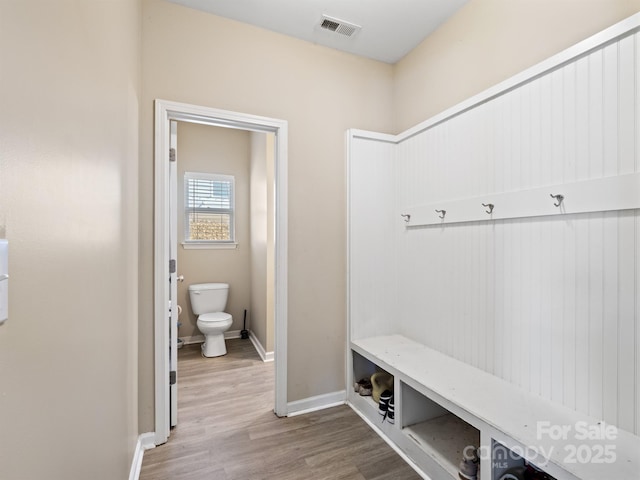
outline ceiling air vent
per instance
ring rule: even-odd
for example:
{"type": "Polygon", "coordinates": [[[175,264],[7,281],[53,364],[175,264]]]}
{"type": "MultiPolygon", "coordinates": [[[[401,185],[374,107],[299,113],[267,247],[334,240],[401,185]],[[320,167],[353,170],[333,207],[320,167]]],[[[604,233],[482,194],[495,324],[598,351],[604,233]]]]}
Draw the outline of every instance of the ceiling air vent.
{"type": "Polygon", "coordinates": [[[335,18],[323,15],[320,25],[321,28],[326,30],[350,37],[362,28],[361,26],[335,18]]]}

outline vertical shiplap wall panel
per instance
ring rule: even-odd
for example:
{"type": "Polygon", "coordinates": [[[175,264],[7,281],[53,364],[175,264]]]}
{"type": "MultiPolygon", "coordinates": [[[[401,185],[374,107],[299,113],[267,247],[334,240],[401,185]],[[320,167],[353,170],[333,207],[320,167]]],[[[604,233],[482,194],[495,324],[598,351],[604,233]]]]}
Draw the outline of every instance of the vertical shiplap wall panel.
{"type": "MultiPolygon", "coordinates": [[[[622,428],[629,431],[633,431],[635,424],[635,407],[636,403],[635,390],[635,369],[636,365],[635,358],[635,296],[635,255],[630,258],[618,258],[619,283],[618,298],[619,305],[618,316],[618,413],[617,424],[622,428]]],[[[618,252],[633,252],[636,243],[635,234],[635,216],[632,212],[624,211],[619,215],[618,252]]]]}
{"type": "Polygon", "coordinates": [[[603,413],[602,417],[606,422],[617,424],[618,412],[618,403],[617,399],[618,389],[618,374],[617,370],[618,362],[617,356],[618,352],[618,277],[617,273],[618,255],[617,249],[618,243],[618,234],[617,230],[618,216],[615,212],[605,212],[604,217],[603,234],[604,232],[603,247],[604,256],[603,263],[603,322],[604,326],[603,339],[603,413]]]}
{"type": "Polygon", "coordinates": [[[575,286],[577,302],[575,312],[576,325],[575,332],[575,409],[587,413],[589,409],[589,335],[590,331],[589,316],[589,307],[587,299],[589,299],[589,273],[590,269],[589,256],[589,223],[592,219],[590,215],[584,215],[576,224],[576,282],[575,286]]]}
{"type": "MultiPolygon", "coordinates": [[[[618,414],[617,425],[626,430],[633,430],[635,426],[635,407],[636,403],[635,390],[635,301],[635,281],[634,256],[623,258],[619,253],[618,258],[618,380],[618,414]]],[[[629,101],[634,98],[637,79],[635,73],[635,37],[627,37],[619,42],[618,54],[619,58],[618,133],[619,173],[633,173],[635,169],[635,153],[637,133],[637,125],[635,117],[635,102],[629,101]]],[[[618,219],[618,252],[633,252],[635,244],[635,217],[628,212],[622,212],[618,219]]]]}
{"type": "Polygon", "coordinates": [[[384,335],[398,330],[396,310],[396,285],[395,232],[402,222],[398,215],[393,200],[395,193],[394,145],[385,142],[354,138],[350,142],[349,183],[349,253],[350,257],[349,292],[349,313],[351,320],[351,338],[358,339],[365,335],[384,335]]]}
{"type": "MultiPolygon", "coordinates": [[[[564,268],[563,275],[564,280],[562,321],[563,325],[562,339],[563,361],[563,371],[561,376],[563,380],[563,404],[575,409],[576,397],[575,387],[576,367],[575,357],[576,345],[574,340],[576,336],[576,262],[575,250],[576,240],[576,226],[581,220],[577,216],[569,226],[563,225],[563,248],[562,259],[564,268]]],[[[563,182],[572,182],[577,180],[576,169],[576,153],[578,142],[576,137],[577,131],[577,95],[578,85],[576,73],[576,63],[570,63],[562,69],[563,75],[563,104],[562,108],[563,116],[563,145],[562,162],[564,166],[563,182]]]]}
{"type": "MultiPolygon", "coordinates": [[[[588,228],[591,217],[584,214],[576,224],[575,240],[576,256],[576,279],[575,290],[578,301],[575,307],[575,409],[585,412],[589,411],[589,316],[588,303],[582,299],[589,299],[589,233],[588,228]]],[[[576,61],[576,142],[575,146],[576,154],[576,180],[586,180],[590,178],[590,170],[591,164],[589,155],[590,137],[590,121],[594,116],[590,114],[590,87],[591,83],[590,60],[588,56],[576,61]]]]}
{"type": "Polygon", "coordinates": [[[597,418],[604,418],[604,331],[605,327],[604,320],[604,301],[603,297],[604,285],[604,222],[601,214],[589,214],[588,231],[589,255],[586,260],[588,267],[588,322],[589,326],[588,335],[588,354],[589,358],[587,371],[589,386],[587,399],[589,404],[587,413],[597,418]]]}
{"type": "MultiPolygon", "coordinates": [[[[635,246],[635,272],[636,286],[635,297],[636,301],[635,308],[635,363],[636,375],[634,383],[635,385],[635,433],[640,432],[640,215],[636,215],[635,222],[636,248],[635,246]]],[[[635,95],[636,100],[635,105],[635,171],[640,170],[640,75],[636,70],[635,95]]],[[[640,35],[635,35],[635,64],[640,66],[640,35]]]]}
{"type": "MultiPolygon", "coordinates": [[[[587,394],[585,399],[588,403],[587,413],[597,418],[604,418],[604,364],[603,360],[604,350],[604,305],[603,300],[604,278],[604,227],[603,216],[599,214],[588,214],[588,257],[584,260],[588,266],[588,293],[586,302],[588,318],[588,339],[586,372],[588,384],[587,394]]],[[[604,51],[600,50],[591,54],[588,58],[588,82],[589,86],[588,109],[589,124],[588,139],[589,178],[605,176],[604,155],[605,120],[604,111],[604,51]]],[[[585,407],[582,403],[578,407],[585,407]]]]}
{"type": "MultiPolygon", "coordinates": [[[[603,266],[603,375],[603,407],[602,418],[608,422],[617,424],[618,412],[618,302],[617,294],[618,286],[617,264],[618,224],[618,216],[614,213],[608,213],[604,215],[603,233],[603,249],[604,253],[603,266]]],[[[620,71],[619,58],[619,41],[603,48],[603,155],[604,176],[617,175],[619,167],[619,147],[618,143],[619,127],[619,81],[618,76],[620,71]]]]}
{"type": "MultiPolygon", "coordinates": [[[[401,318],[400,333],[528,389],[534,393],[635,432],[640,432],[640,338],[638,312],[640,265],[639,213],[630,211],[407,228],[401,225],[397,232],[396,249],[398,272],[397,315],[401,318]]],[[[638,136],[640,111],[639,42],[636,33],[581,57],[401,142],[396,149],[396,215],[404,207],[634,172],[639,170],[638,136]]]]}

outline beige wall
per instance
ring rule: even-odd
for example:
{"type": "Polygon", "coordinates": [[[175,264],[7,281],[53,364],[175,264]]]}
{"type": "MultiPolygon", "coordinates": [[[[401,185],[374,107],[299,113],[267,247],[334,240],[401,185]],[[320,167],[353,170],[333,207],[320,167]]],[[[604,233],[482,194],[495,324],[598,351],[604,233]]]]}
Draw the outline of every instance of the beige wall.
{"type": "Polygon", "coordinates": [[[462,101],[532,66],[627,17],[640,10],[640,0],[472,0],[396,65],[394,87],[395,131],[401,132],[462,101]]]}
{"type": "Polygon", "coordinates": [[[240,130],[189,123],[178,122],[178,274],[184,276],[184,282],[178,284],[178,302],[184,308],[179,320],[182,324],[179,331],[179,337],[202,335],[196,327],[197,316],[193,314],[189,299],[188,288],[189,284],[217,282],[230,284],[226,312],[232,315],[233,323],[229,330],[238,330],[242,329],[243,309],[249,309],[251,298],[251,262],[249,207],[249,166],[251,145],[249,132],[240,130]],[[230,175],[235,176],[235,232],[238,245],[236,249],[184,249],[182,245],[184,238],[184,175],[186,171],[230,175]]]}
{"type": "Polygon", "coordinates": [[[275,351],[275,296],[276,294],[275,283],[276,278],[275,273],[275,229],[275,164],[276,140],[274,135],[266,135],[267,167],[267,235],[266,258],[266,305],[265,309],[266,331],[266,344],[263,344],[267,352],[275,351]]]}
{"type": "Polygon", "coordinates": [[[137,0],[113,0],[108,2],[0,0],[0,226],[10,243],[9,321],[0,330],[0,478],[10,480],[127,479],[138,432],[137,409],[137,265],[138,119],[140,47],[140,6],[137,0]]]}
{"type": "Polygon", "coordinates": [[[251,296],[250,321],[248,325],[266,352],[274,352],[274,283],[275,279],[274,262],[274,224],[275,220],[274,211],[274,168],[275,136],[271,134],[252,132],[251,139],[250,187],[251,233],[251,296]]]}
{"type": "Polygon", "coordinates": [[[283,119],[289,121],[289,247],[288,334],[289,338],[288,401],[344,389],[345,304],[345,220],[344,131],[351,127],[383,131],[391,131],[391,111],[392,67],[159,0],[143,0],[143,91],[141,125],[140,207],[142,212],[140,242],[140,365],[141,431],[153,431],[153,216],[153,99],[160,98],[283,119]]]}

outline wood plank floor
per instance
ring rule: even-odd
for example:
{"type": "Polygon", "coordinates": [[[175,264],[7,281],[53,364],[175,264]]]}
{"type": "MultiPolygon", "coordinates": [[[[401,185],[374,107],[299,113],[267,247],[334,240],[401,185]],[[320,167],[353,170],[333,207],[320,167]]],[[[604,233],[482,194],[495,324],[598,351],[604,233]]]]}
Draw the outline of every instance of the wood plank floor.
{"type": "Polygon", "coordinates": [[[140,480],[387,480],[411,480],[421,478],[346,405],[290,418],[278,418],[273,414],[274,396],[274,363],[263,363],[248,340],[227,340],[228,355],[212,359],[202,358],[199,345],[187,345],[179,351],[179,399],[178,426],[173,430],[168,443],[145,452],[140,480]]]}

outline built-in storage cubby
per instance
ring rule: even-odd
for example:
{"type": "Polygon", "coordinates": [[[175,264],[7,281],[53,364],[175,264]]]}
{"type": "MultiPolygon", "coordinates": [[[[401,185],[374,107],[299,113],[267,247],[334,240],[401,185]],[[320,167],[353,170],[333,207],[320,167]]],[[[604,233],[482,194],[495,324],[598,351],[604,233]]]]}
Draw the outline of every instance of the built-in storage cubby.
{"type": "Polygon", "coordinates": [[[356,352],[353,352],[352,360],[353,366],[353,377],[355,381],[365,378],[369,378],[375,373],[381,369],[374,363],[365,357],[361,355],[356,352]]]}
{"type": "Polygon", "coordinates": [[[491,444],[492,480],[516,480],[520,479],[543,480],[557,480],[552,476],[545,472],[544,469],[530,462],[526,462],[524,458],[515,451],[507,447],[496,440],[492,439],[491,444]]]}
{"type": "MultiPolygon", "coordinates": [[[[374,400],[372,395],[360,395],[354,388],[356,382],[365,378],[370,379],[375,373],[380,372],[392,373],[365,356],[355,351],[350,351],[352,368],[349,375],[350,381],[350,387],[348,391],[348,395],[350,403],[355,406],[357,411],[384,434],[390,434],[397,429],[397,424],[388,422],[379,412],[379,405],[374,400]]],[[[395,411],[397,412],[399,406],[395,404],[395,411]]]]}
{"type": "Polygon", "coordinates": [[[471,450],[479,448],[480,444],[480,431],[402,381],[400,383],[401,413],[399,417],[401,421],[402,432],[418,445],[426,454],[431,456],[440,466],[454,477],[458,475],[459,464],[466,449],[471,450]]]}
{"type": "Polygon", "coordinates": [[[417,471],[426,473],[432,480],[449,480],[457,477],[458,467],[466,448],[477,447],[483,479],[499,480],[508,469],[526,462],[536,465],[550,478],[561,480],[620,478],[632,480],[638,479],[640,439],[636,436],[566,407],[527,393],[519,387],[400,335],[388,335],[352,341],[349,352],[353,367],[350,373],[352,378],[383,370],[395,377],[396,424],[383,422],[371,397],[361,397],[351,389],[348,399],[353,408],[410,460],[417,471]]]}
{"type": "Polygon", "coordinates": [[[492,439],[491,444],[492,480],[501,480],[505,473],[512,469],[525,466],[525,462],[523,458],[498,441],[492,439]]]}
{"type": "MultiPolygon", "coordinates": [[[[375,373],[382,372],[388,372],[370,360],[354,351],[352,355],[353,363],[353,380],[352,384],[355,388],[355,383],[363,379],[367,379],[370,380],[375,373]]],[[[378,412],[378,403],[375,402],[372,395],[361,395],[354,390],[354,393],[359,396],[364,404],[378,412]]]]}

